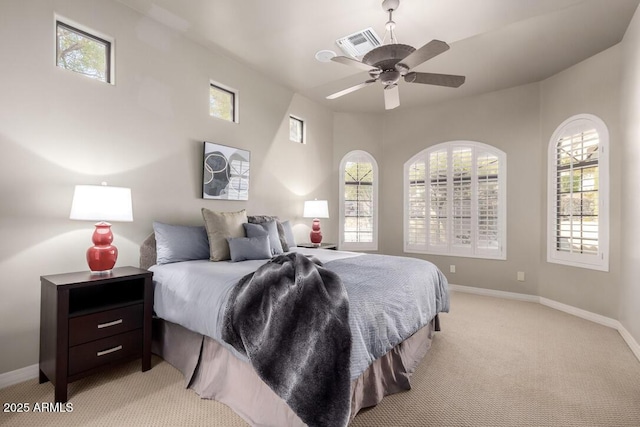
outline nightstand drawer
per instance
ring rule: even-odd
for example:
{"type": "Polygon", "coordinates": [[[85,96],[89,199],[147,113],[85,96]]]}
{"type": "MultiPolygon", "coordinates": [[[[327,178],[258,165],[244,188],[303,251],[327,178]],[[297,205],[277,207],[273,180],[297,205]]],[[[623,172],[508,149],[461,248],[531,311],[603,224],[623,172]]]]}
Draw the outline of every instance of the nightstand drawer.
{"type": "Polygon", "coordinates": [[[71,318],[69,321],[69,347],[74,346],[140,328],[143,326],[143,304],[137,304],[121,308],[104,311],[88,315],[71,318]]]}
{"type": "Polygon", "coordinates": [[[138,329],[133,331],[118,335],[113,336],[85,344],[72,347],[69,350],[69,359],[68,374],[71,376],[96,367],[122,359],[131,356],[142,354],[142,329],[138,329]]]}

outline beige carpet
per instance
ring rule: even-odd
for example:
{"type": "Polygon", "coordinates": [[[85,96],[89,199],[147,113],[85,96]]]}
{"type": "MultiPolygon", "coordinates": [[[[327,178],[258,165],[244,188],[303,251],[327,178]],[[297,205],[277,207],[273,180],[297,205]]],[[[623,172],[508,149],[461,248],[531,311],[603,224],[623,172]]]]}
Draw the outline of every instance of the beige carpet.
{"type": "MultiPolygon", "coordinates": [[[[640,426],[640,364],[616,331],[537,304],[505,300],[460,293],[453,293],[451,314],[442,315],[442,332],[437,334],[431,350],[414,375],[413,390],[388,397],[377,407],[361,412],[351,426],[480,426],[484,427],[547,426],[640,426]]],[[[40,413],[16,414],[0,413],[0,425],[12,426],[246,426],[244,422],[227,407],[214,401],[200,399],[194,392],[185,389],[181,374],[166,363],[155,357],[153,369],[146,373],[139,372],[139,363],[131,363],[106,373],[84,379],[70,385],[69,394],[73,409],[72,413],[40,413]]],[[[33,403],[50,402],[53,398],[53,386],[49,383],[40,385],[34,380],[0,390],[0,403],[33,403]]]]}

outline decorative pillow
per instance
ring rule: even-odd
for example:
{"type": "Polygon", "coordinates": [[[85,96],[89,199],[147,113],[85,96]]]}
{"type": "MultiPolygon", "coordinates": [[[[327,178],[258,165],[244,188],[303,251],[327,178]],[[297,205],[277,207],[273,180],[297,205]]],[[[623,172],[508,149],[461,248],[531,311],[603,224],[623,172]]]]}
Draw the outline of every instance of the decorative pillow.
{"type": "Polygon", "coordinates": [[[237,212],[215,212],[202,207],[202,212],[209,241],[210,257],[210,261],[221,261],[230,259],[230,252],[227,240],[229,238],[245,237],[245,232],[242,224],[247,222],[246,210],[242,210],[237,212]]]}
{"type": "Polygon", "coordinates": [[[195,226],[173,225],[157,222],[153,222],[153,226],[156,242],[156,262],[158,265],[184,261],[205,259],[209,258],[209,244],[206,231],[204,226],[195,226]]]}
{"type": "Polygon", "coordinates": [[[267,259],[271,258],[271,250],[269,242],[269,236],[266,234],[256,237],[227,238],[229,244],[231,260],[234,262],[249,260],[267,259]]]}
{"type": "Polygon", "coordinates": [[[275,219],[281,246],[284,252],[288,252],[289,250],[283,228],[277,216],[257,215],[252,216],[248,216],[248,222],[250,223],[257,224],[270,221],[275,219]]]}
{"type": "Polygon", "coordinates": [[[257,224],[247,223],[243,225],[245,229],[247,237],[255,237],[267,235],[270,245],[271,255],[278,255],[284,252],[280,241],[275,219],[270,221],[257,224]]]}
{"type": "Polygon", "coordinates": [[[282,225],[287,245],[289,249],[297,246],[292,228],[291,224],[289,220],[282,222],[282,225]]]}

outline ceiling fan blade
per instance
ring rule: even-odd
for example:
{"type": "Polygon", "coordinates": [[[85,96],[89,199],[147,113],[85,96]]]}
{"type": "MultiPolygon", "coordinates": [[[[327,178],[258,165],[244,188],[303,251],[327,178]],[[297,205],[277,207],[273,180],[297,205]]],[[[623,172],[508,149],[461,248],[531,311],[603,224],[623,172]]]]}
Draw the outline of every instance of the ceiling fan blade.
{"type": "Polygon", "coordinates": [[[374,79],[371,79],[359,84],[327,96],[326,99],[335,99],[342,96],[350,93],[360,89],[369,85],[376,82],[378,80],[374,79]]]}
{"type": "Polygon", "coordinates": [[[344,56],[338,56],[331,58],[332,61],[351,66],[354,66],[363,70],[368,71],[374,68],[376,68],[351,58],[344,56]]]}
{"type": "Polygon", "coordinates": [[[388,110],[393,109],[399,106],[400,104],[399,96],[399,92],[397,84],[385,87],[384,92],[385,109],[388,110]]]}
{"type": "Polygon", "coordinates": [[[436,40],[432,40],[403,59],[399,63],[404,65],[407,69],[411,69],[436,56],[446,51],[450,48],[448,44],[442,41],[436,40]]]}
{"type": "Polygon", "coordinates": [[[451,87],[457,88],[463,84],[466,78],[465,76],[442,74],[411,72],[404,76],[406,82],[411,83],[417,83],[451,87]]]}

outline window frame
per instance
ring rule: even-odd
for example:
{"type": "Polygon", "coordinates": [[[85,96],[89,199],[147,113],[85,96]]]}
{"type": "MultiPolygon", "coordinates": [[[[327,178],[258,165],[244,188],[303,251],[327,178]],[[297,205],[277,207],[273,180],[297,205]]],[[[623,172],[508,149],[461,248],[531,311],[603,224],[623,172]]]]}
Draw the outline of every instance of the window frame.
{"type": "Polygon", "coordinates": [[[307,143],[306,132],[306,121],[298,116],[293,115],[289,115],[289,125],[291,125],[291,121],[293,120],[299,122],[301,126],[301,140],[299,141],[295,140],[291,138],[291,134],[289,131],[289,139],[290,141],[302,144],[306,144],[307,143]]]}
{"type": "Polygon", "coordinates": [[[379,177],[379,171],[377,163],[373,155],[363,150],[353,150],[344,155],[340,163],[339,192],[340,196],[339,211],[339,250],[346,250],[378,251],[378,220],[379,216],[378,211],[379,201],[378,197],[379,177]],[[345,242],[344,236],[345,220],[345,167],[347,162],[353,157],[364,157],[371,163],[373,172],[372,194],[373,210],[373,219],[372,242],[345,242]]]}
{"type": "Polygon", "coordinates": [[[81,75],[91,80],[97,81],[113,85],[115,85],[115,39],[109,36],[54,13],[54,48],[53,52],[54,58],[54,65],[55,67],[81,75]],[[59,49],[58,34],[58,26],[61,26],[67,30],[74,32],[82,36],[99,43],[104,44],[106,49],[105,56],[106,63],[105,66],[105,80],[98,79],[62,66],[58,65],[58,53],[59,49]]]}
{"type": "Polygon", "coordinates": [[[226,122],[233,123],[239,123],[239,91],[228,86],[220,83],[216,81],[210,80],[209,85],[209,116],[226,122]],[[215,115],[211,113],[211,88],[214,88],[222,92],[232,95],[232,107],[233,108],[231,120],[215,115]]]}
{"type": "MultiPolygon", "coordinates": [[[[501,260],[507,260],[507,157],[505,152],[493,146],[475,141],[461,140],[456,140],[437,144],[426,148],[413,156],[404,164],[403,173],[404,192],[403,233],[403,249],[405,253],[410,253],[501,260]],[[429,173],[429,157],[431,153],[446,150],[447,156],[447,213],[452,212],[453,204],[452,196],[454,181],[452,177],[452,153],[455,148],[468,148],[472,149],[473,170],[471,180],[471,191],[474,196],[471,199],[471,215],[475,215],[475,221],[471,220],[471,246],[463,248],[455,245],[452,238],[453,230],[452,220],[447,221],[446,236],[446,244],[437,246],[430,244],[430,234],[429,221],[425,218],[425,228],[426,238],[424,244],[410,244],[410,230],[409,226],[410,218],[410,199],[409,195],[410,187],[410,167],[420,160],[425,160],[425,181],[429,173]],[[478,248],[478,225],[479,221],[477,209],[478,203],[477,193],[478,189],[477,164],[478,151],[490,154],[498,158],[498,195],[497,224],[499,237],[497,249],[478,248]]],[[[425,210],[429,205],[429,190],[425,182],[425,210]]]]}
{"type": "Polygon", "coordinates": [[[609,131],[604,121],[595,115],[589,114],[578,114],[567,119],[556,128],[549,141],[547,159],[548,172],[547,179],[547,262],[564,265],[601,271],[609,271],[609,225],[610,194],[609,157],[609,131]],[[558,142],[562,138],[591,129],[595,129],[598,135],[598,253],[594,255],[577,253],[565,253],[556,250],[557,242],[556,238],[557,216],[556,210],[557,190],[557,162],[556,155],[558,142]]]}

